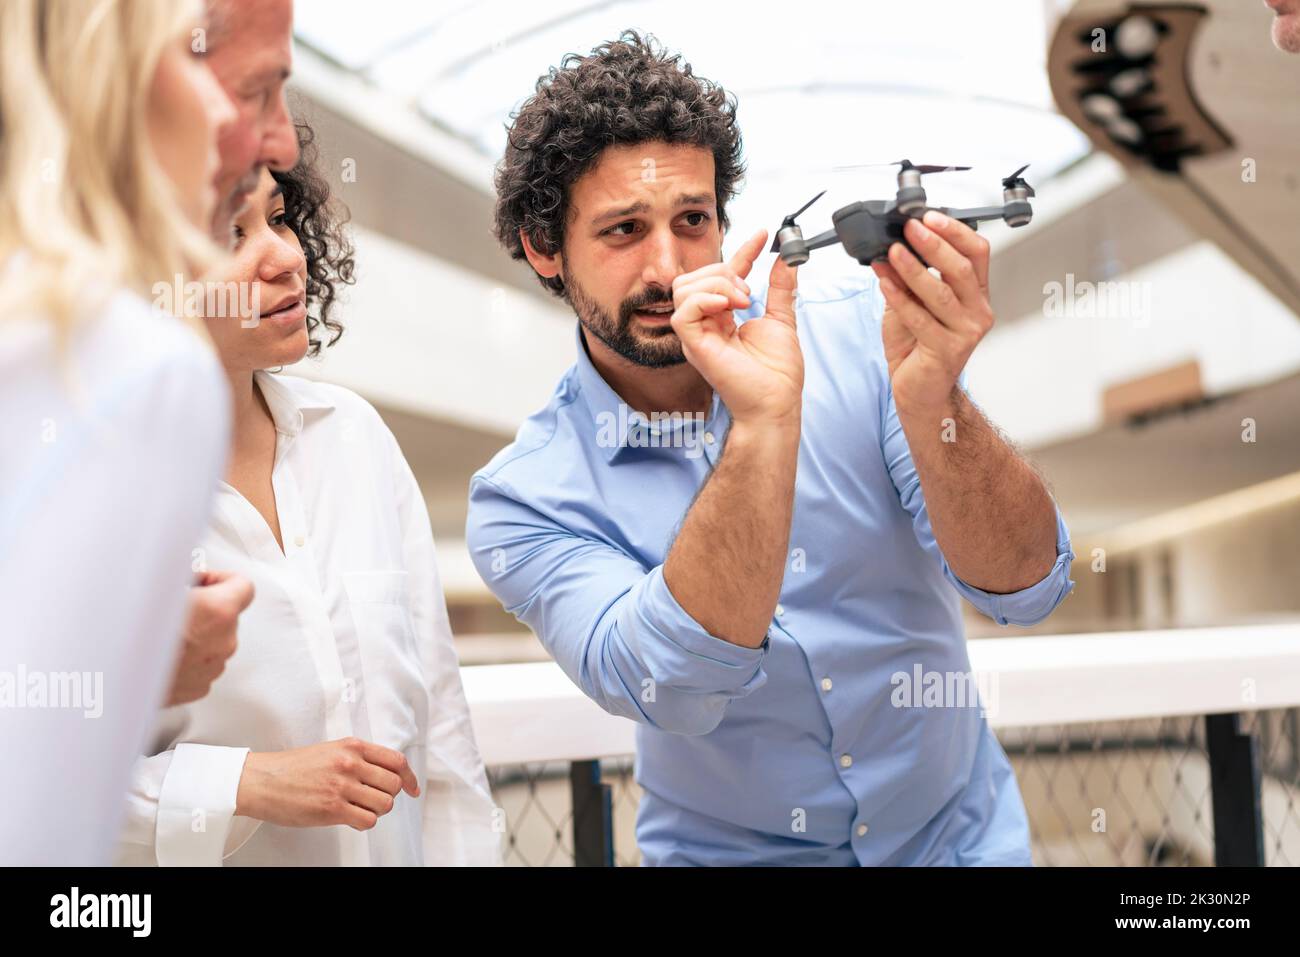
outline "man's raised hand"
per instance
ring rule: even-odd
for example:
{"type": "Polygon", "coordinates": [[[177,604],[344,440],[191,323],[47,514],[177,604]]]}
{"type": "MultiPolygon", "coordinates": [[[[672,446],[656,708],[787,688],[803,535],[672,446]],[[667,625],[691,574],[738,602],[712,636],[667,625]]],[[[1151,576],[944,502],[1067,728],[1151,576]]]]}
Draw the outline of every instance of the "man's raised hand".
{"type": "Polygon", "coordinates": [[[736,326],[733,311],[749,307],[749,287],[745,280],[767,241],[766,229],[755,234],[729,259],[677,277],[673,282],[674,310],[672,325],[682,344],[684,355],[719,394],[735,421],[776,420],[798,422],[803,382],[803,361],[798,341],[795,316],[796,270],[777,258],[771,270],[765,315],[736,326]]]}

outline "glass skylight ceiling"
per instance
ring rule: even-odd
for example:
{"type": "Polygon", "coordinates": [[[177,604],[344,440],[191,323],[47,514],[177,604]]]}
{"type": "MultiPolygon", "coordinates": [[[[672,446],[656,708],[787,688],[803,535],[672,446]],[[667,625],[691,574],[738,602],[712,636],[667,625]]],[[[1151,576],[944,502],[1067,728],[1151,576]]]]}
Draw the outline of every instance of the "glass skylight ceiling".
{"type": "Polygon", "coordinates": [[[908,157],[915,162],[972,165],[973,171],[929,177],[926,184],[935,205],[975,205],[1000,201],[1000,178],[1025,163],[1032,164],[1027,176],[1036,186],[1089,151],[1088,141],[1052,104],[1045,68],[1048,4],[1043,0],[1006,0],[994,5],[962,0],[904,3],[803,0],[792,3],[625,2],[588,0],[445,2],[302,0],[296,6],[298,40],[395,97],[493,162],[500,157],[510,114],[530,95],[539,76],[569,52],[584,53],[628,27],[651,33],[693,65],[696,73],[720,83],[737,96],[749,170],[744,191],[730,210],[735,230],[769,227],[823,188],[830,190],[803,220],[806,236],[828,226],[830,211],[854,199],[890,197],[895,184],[890,168],[847,168],[908,157]]]}

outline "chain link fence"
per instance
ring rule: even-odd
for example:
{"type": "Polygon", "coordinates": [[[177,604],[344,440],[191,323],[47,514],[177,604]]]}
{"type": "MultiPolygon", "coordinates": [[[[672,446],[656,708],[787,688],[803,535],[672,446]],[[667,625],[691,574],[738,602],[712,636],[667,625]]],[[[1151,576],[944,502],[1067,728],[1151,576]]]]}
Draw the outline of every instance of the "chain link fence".
{"type": "MultiPolygon", "coordinates": [[[[1216,863],[1211,767],[1204,716],[1002,729],[997,734],[1015,769],[1030,821],[1033,860],[1038,866],[1204,866],[1216,863]]],[[[506,812],[505,862],[514,866],[572,866],[575,860],[573,802],[568,761],[489,768],[489,779],[497,805],[506,812]]],[[[1239,730],[1256,739],[1264,862],[1271,867],[1300,865],[1300,708],[1243,713],[1239,730]]],[[[637,866],[641,858],[635,842],[635,818],[640,795],[629,756],[601,761],[602,781],[611,787],[614,861],[617,866],[637,866]]]]}

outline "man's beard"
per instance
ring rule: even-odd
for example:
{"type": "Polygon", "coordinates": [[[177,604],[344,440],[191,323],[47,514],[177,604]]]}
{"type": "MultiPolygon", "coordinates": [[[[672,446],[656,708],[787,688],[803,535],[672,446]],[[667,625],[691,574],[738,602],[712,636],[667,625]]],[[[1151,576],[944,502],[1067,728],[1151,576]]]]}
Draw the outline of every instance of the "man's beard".
{"type": "Polygon", "coordinates": [[[636,296],[626,299],[620,304],[617,317],[611,316],[574,281],[566,266],[563,270],[564,296],[573,308],[584,328],[617,354],[639,366],[647,368],[665,368],[683,363],[685,359],[679,338],[668,323],[639,334],[633,327],[635,310],[673,302],[671,290],[653,286],[636,296]]]}

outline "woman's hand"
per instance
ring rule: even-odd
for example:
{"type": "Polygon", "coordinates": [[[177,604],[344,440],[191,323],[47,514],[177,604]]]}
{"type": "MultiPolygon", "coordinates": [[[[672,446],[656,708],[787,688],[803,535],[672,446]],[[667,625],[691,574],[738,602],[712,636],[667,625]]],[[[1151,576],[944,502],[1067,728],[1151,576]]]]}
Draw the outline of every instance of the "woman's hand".
{"type": "Polygon", "coordinates": [[[300,827],[347,825],[361,831],[372,828],[380,816],[391,811],[397,794],[404,789],[411,797],[419,796],[419,785],[405,757],[400,752],[354,738],[347,738],[311,746],[277,752],[249,752],[239,783],[235,814],[285,826],[300,827]]]}
{"type": "Polygon", "coordinates": [[[183,636],[181,656],[176,666],[166,705],[170,707],[199,700],[208,693],[212,684],[223,673],[227,660],[236,652],[238,619],[254,598],[254,587],[248,579],[227,571],[203,572],[189,590],[187,620],[183,636]]]}

